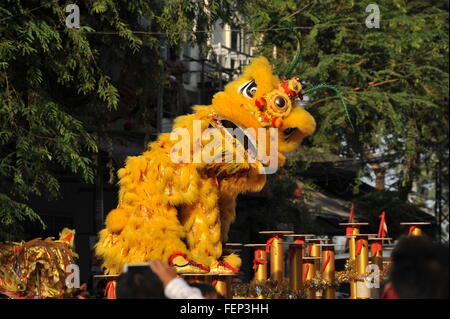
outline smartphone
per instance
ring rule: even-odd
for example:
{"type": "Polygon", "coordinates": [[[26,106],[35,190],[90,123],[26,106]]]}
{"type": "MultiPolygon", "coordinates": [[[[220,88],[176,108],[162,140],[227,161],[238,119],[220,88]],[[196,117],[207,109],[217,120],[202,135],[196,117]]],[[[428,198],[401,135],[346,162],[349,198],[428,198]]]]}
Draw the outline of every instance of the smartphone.
{"type": "Polygon", "coordinates": [[[149,264],[147,263],[129,263],[124,266],[123,273],[132,272],[141,272],[141,273],[150,271],[150,272],[154,273],[153,272],[149,264]]]}
{"type": "Polygon", "coordinates": [[[116,295],[118,299],[137,299],[144,298],[165,299],[163,284],[157,275],[153,271],[148,263],[131,263],[124,265],[123,272],[118,278],[116,289],[116,295]]]}

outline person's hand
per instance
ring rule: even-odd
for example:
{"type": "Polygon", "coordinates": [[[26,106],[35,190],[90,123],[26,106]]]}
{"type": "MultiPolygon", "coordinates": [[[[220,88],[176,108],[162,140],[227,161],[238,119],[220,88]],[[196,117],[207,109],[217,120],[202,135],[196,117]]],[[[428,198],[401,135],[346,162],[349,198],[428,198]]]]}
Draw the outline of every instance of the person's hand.
{"type": "Polygon", "coordinates": [[[175,268],[171,267],[167,264],[159,260],[153,260],[149,262],[149,264],[153,272],[159,277],[162,282],[164,287],[166,287],[169,283],[169,282],[177,277],[177,273],[175,268]]]}

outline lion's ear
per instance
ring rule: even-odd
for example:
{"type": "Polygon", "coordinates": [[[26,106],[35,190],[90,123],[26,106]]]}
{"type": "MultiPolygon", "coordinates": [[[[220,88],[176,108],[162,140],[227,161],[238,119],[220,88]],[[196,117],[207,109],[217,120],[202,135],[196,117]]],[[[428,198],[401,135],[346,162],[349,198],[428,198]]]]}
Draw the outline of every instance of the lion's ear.
{"type": "Polygon", "coordinates": [[[217,93],[213,96],[212,103],[213,105],[217,105],[223,102],[227,98],[227,94],[224,92],[222,91],[217,93]]]}

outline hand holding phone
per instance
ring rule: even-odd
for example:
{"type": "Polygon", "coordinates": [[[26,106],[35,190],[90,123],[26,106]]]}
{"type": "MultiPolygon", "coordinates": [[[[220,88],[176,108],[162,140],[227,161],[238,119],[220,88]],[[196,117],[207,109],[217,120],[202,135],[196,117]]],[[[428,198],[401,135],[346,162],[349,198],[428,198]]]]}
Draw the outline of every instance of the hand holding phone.
{"type": "Polygon", "coordinates": [[[159,260],[153,260],[149,262],[150,267],[153,271],[160,279],[165,287],[167,286],[169,282],[177,277],[177,273],[175,268],[171,267],[167,264],[159,260]]]}

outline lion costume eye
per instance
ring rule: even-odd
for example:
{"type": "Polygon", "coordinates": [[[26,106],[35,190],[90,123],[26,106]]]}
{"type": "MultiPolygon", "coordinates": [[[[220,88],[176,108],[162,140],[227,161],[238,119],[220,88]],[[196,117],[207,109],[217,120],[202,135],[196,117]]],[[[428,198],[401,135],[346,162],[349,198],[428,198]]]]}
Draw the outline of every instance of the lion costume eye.
{"type": "Polygon", "coordinates": [[[253,98],[257,90],[257,86],[255,80],[251,80],[241,85],[238,89],[239,93],[248,98],[253,98]]]}
{"type": "Polygon", "coordinates": [[[274,103],[278,108],[283,110],[284,108],[287,104],[287,102],[285,98],[281,96],[276,97],[274,103]]]}
{"type": "Polygon", "coordinates": [[[267,111],[274,116],[278,117],[282,117],[287,116],[290,112],[292,108],[292,102],[287,94],[279,90],[274,90],[266,95],[267,105],[268,103],[267,111]]]}

